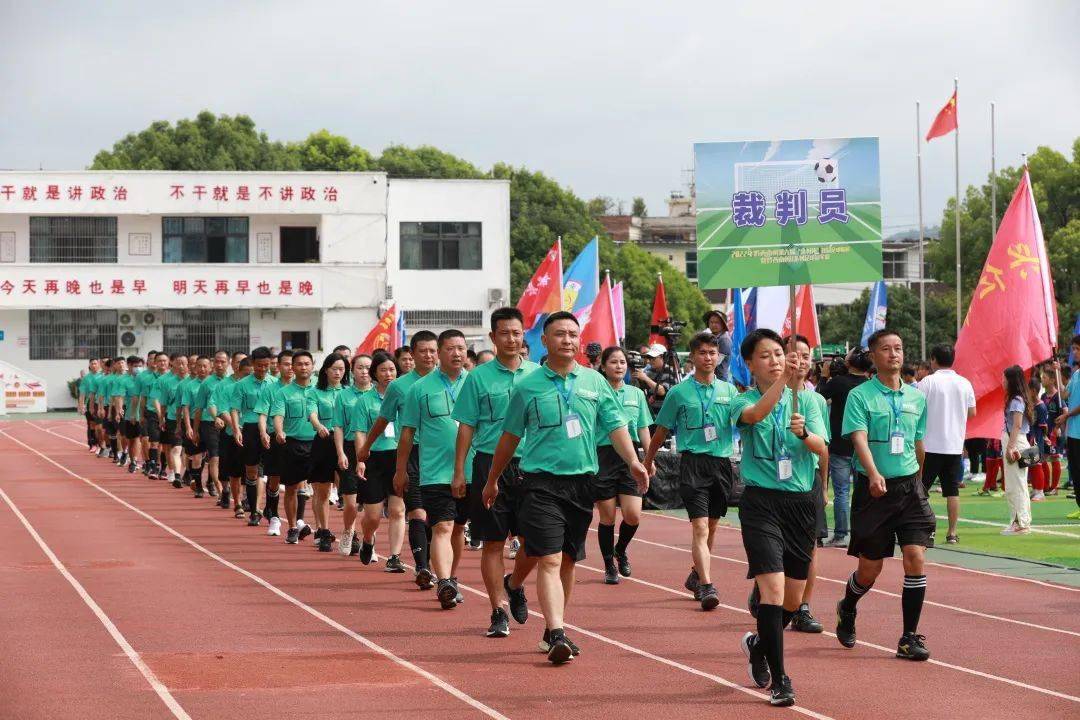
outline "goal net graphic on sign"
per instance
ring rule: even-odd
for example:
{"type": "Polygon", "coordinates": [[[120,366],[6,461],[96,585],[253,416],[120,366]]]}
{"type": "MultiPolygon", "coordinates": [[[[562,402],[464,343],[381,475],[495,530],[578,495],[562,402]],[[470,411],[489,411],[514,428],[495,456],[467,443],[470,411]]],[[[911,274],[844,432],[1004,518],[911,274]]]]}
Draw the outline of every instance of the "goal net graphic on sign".
{"type": "Polygon", "coordinates": [[[783,190],[796,191],[802,189],[808,190],[808,204],[815,207],[818,203],[818,190],[839,187],[838,163],[826,159],[816,162],[812,160],[744,162],[734,164],[734,192],[758,191],[764,196],[767,206],[775,206],[775,196],[783,190]],[[826,168],[823,164],[830,164],[826,168]]]}

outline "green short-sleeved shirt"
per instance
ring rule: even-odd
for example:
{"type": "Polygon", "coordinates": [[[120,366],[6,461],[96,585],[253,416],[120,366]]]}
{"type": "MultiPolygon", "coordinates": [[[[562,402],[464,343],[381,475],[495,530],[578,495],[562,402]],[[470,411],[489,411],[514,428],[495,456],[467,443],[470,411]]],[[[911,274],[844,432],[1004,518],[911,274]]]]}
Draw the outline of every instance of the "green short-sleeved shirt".
{"type": "Polygon", "coordinates": [[[272,386],[269,373],[261,381],[252,374],[233,384],[231,391],[231,399],[230,408],[236,410],[239,416],[239,422],[241,426],[258,422],[258,414],[255,409],[264,386],[272,386]]]}
{"type": "MultiPolygon", "coordinates": [[[[269,417],[270,413],[270,409],[275,395],[283,386],[280,382],[272,382],[264,383],[255,406],[254,411],[256,415],[269,417]]],[[[268,432],[272,432],[269,423],[267,427],[268,432]]]]}
{"type": "MultiPolygon", "coordinates": [[[[618,389],[614,390],[615,394],[621,405],[624,418],[627,420],[627,428],[633,442],[638,443],[638,431],[642,428],[646,428],[653,423],[653,418],[648,406],[646,397],[643,391],[636,386],[624,384],[618,389]]],[[[598,447],[611,445],[610,436],[604,435],[598,439],[598,447]]]]}
{"type": "Polygon", "coordinates": [[[204,422],[213,421],[211,413],[212,401],[213,392],[223,379],[212,373],[200,384],[198,390],[193,399],[190,411],[192,414],[192,422],[194,422],[194,416],[197,411],[202,411],[201,420],[204,422]]]}
{"type": "MultiPolygon", "coordinates": [[[[917,389],[902,383],[900,390],[890,390],[875,376],[850,391],[847,399],[842,426],[842,434],[846,437],[859,430],[866,432],[869,449],[878,472],[886,478],[907,476],[918,472],[918,462],[913,444],[925,436],[927,410],[925,396],[917,389]],[[891,436],[898,428],[904,434],[904,449],[901,454],[891,455],[891,436]]],[[[865,470],[856,454],[855,465],[857,470],[865,474],[865,470]]]]}
{"type": "Polygon", "coordinates": [[[153,411],[153,406],[149,396],[160,375],[149,369],[145,370],[136,377],[136,382],[139,396],[146,399],[145,409],[149,411],[153,411]]]}
{"type": "MultiPolygon", "coordinates": [[[[384,401],[384,396],[379,394],[377,387],[372,390],[362,395],[351,411],[351,423],[348,429],[355,439],[355,432],[361,432],[368,433],[379,415],[384,401]]],[[[397,429],[393,422],[389,422],[382,434],[375,441],[371,447],[371,451],[395,450],[397,446],[397,429]]]]}
{"type": "Polygon", "coordinates": [[[319,421],[323,426],[332,431],[337,426],[334,424],[335,412],[335,407],[338,402],[340,397],[344,390],[343,386],[333,387],[328,386],[325,390],[320,390],[314,385],[309,388],[309,393],[315,401],[318,414],[319,421]]]}
{"type": "Polygon", "coordinates": [[[342,428],[344,442],[353,442],[355,438],[355,418],[361,398],[365,395],[375,391],[373,386],[363,391],[359,390],[355,385],[350,385],[342,390],[338,397],[334,412],[333,426],[342,428]]]}
{"type": "Polygon", "coordinates": [[[97,373],[88,373],[82,377],[79,383],[79,392],[86,398],[90,396],[94,392],[93,388],[97,378],[97,373]]]}
{"type": "Polygon", "coordinates": [[[166,419],[175,420],[176,416],[176,410],[179,405],[179,401],[177,389],[184,378],[178,376],[171,372],[162,375],[157,384],[158,400],[165,410],[166,415],[166,419]]]}
{"type": "Polygon", "coordinates": [[[312,440],[316,434],[315,428],[310,421],[310,414],[316,410],[316,401],[314,396],[311,392],[313,386],[301,386],[295,383],[280,386],[280,391],[273,393],[269,417],[283,417],[283,431],[286,437],[306,441],[312,440]]]}
{"type": "MultiPolygon", "coordinates": [[[[740,474],[745,484],[764,488],[794,492],[807,492],[813,487],[818,456],[805,447],[803,440],[792,434],[789,428],[791,409],[791,391],[788,387],[772,412],[760,421],[751,425],[740,421],[742,413],[761,399],[762,393],[755,387],[737,396],[731,403],[731,415],[739,429],[743,446],[740,474]],[[778,461],[784,453],[784,447],[792,465],[792,477],[782,481],[779,477],[778,461]]],[[[802,390],[799,394],[799,411],[804,417],[807,431],[823,438],[826,434],[826,424],[812,391],[802,390]]]]}
{"type": "Polygon", "coordinates": [[[110,403],[117,394],[117,389],[118,381],[122,380],[122,376],[111,373],[104,378],[101,384],[101,393],[103,396],[106,403],[110,403]]]}
{"type": "MultiPolygon", "coordinates": [[[[231,407],[232,389],[237,381],[231,376],[226,376],[218,383],[211,393],[209,408],[214,418],[229,414],[231,407]]],[[[230,423],[226,422],[223,430],[226,435],[231,437],[233,435],[230,423]]]]}
{"type": "Polygon", "coordinates": [[[149,393],[147,397],[147,404],[149,409],[154,409],[154,404],[156,400],[164,408],[167,404],[164,394],[168,386],[175,378],[171,370],[157,376],[154,383],[151,385],[149,393]]]}
{"type": "MultiPolygon", "coordinates": [[[[424,376],[419,375],[415,369],[391,382],[387,389],[379,411],[379,417],[400,426],[400,417],[401,407],[407,394],[413,385],[424,376]]],[[[414,437],[414,445],[419,443],[419,437],[414,437]]]]}
{"type": "Polygon", "coordinates": [[[125,402],[125,418],[130,421],[140,421],[141,415],[139,408],[139,402],[140,398],[138,390],[137,376],[133,376],[129,374],[125,376],[122,386],[125,402]]]}
{"type": "MultiPolygon", "coordinates": [[[[517,369],[512,371],[495,359],[479,366],[469,373],[454,406],[452,419],[475,428],[471,448],[476,451],[493,454],[501,434],[510,395],[516,383],[539,367],[536,363],[526,360],[522,361],[517,369]]],[[[517,456],[522,450],[519,446],[517,456]]]]}
{"type": "Polygon", "coordinates": [[[189,375],[179,386],[180,398],[180,405],[187,407],[192,421],[194,418],[194,413],[197,408],[194,405],[200,387],[202,383],[196,376],[189,375]]]}
{"type": "Polygon", "coordinates": [[[399,412],[401,426],[415,429],[415,435],[420,438],[419,467],[421,485],[450,484],[453,480],[457,427],[457,423],[452,417],[456,399],[460,394],[469,373],[463,369],[455,380],[451,380],[441,369],[437,369],[412,385],[399,412]]]}
{"type": "Polygon", "coordinates": [[[710,386],[701,384],[691,375],[670,389],[666,395],[660,411],[656,417],[656,424],[675,432],[679,451],[723,457],[730,457],[734,453],[732,428],[735,418],[730,405],[739,392],[733,384],[715,378],[710,386]],[[705,439],[707,425],[712,425],[716,432],[716,440],[710,442],[705,439]]]}
{"type": "Polygon", "coordinates": [[[559,475],[595,474],[598,470],[596,447],[599,437],[627,425],[621,406],[608,382],[600,373],[575,363],[565,379],[545,365],[526,376],[514,386],[502,431],[524,439],[520,467],[525,472],[547,472],[559,475]],[[581,433],[569,438],[567,416],[572,413],[577,416],[581,433]],[[568,394],[570,399],[569,405],[565,399],[568,394]]]}

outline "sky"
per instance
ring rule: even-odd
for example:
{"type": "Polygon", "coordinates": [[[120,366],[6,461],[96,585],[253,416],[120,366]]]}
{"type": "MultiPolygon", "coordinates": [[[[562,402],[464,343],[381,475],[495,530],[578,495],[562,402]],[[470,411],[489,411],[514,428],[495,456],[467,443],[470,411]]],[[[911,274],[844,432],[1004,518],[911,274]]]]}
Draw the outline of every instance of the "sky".
{"type": "MultiPolygon", "coordinates": [[[[668,192],[685,188],[694,142],[880,136],[884,234],[916,224],[915,101],[922,101],[922,133],[952,93],[954,76],[959,78],[960,178],[962,186],[985,181],[990,169],[989,102],[996,102],[998,167],[1020,164],[1021,154],[1045,144],[1071,156],[1071,144],[1080,134],[1080,2],[1064,0],[881,3],[845,0],[824,3],[622,2],[278,2],[28,2],[0,0],[0,78],[5,114],[0,139],[0,168],[75,170],[87,166],[97,151],[156,120],[192,117],[201,110],[248,114],[272,139],[296,140],[324,127],[376,153],[388,144],[432,144],[486,168],[499,161],[543,171],[583,197],[645,198],[651,214],[665,214],[668,192]]],[[[923,146],[925,225],[937,225],[954,185],[952,136],[923,146]]]]}

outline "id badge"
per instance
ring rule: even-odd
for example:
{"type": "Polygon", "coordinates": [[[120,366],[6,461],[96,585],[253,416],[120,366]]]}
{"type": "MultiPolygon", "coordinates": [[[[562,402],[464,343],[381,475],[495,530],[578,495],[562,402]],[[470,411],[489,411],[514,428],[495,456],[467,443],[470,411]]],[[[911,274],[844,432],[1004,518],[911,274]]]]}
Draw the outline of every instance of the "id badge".
{"type": "Polygon", "coordinates": [[[904,453],[905,437],[902,432],[894,432],[890,438],[890,455],[900,455],[904,453]]]}
{"type": "Polygon", "coordinates": [[[704,434],[704,438],[706,442],[713,442],[717,440],[717,433],[715,425],[711,424],[708,424],[703,427],[704,434]]]}
{"type": "Polygon", "coordinates": [[[784,481],[790,479],[792,476],[792,461],[790,457],[786,456],[782,456],[778,461],[777,467],[779,480],[784,481]]]}
{"type": "Polygon", "coordinates": [[[580,419],[577,414],[569,414],[566,416],[564,425],[566,432],[567,438],[572,439],[579,437],[582,433],[582,428],[580,419]]]}
{"type": "Polygon", "coordinates": [[[385,428],[383,433],[384,437],[391,438],[395,438],[395,428],[393,422],[388,422],[385,428]]]}

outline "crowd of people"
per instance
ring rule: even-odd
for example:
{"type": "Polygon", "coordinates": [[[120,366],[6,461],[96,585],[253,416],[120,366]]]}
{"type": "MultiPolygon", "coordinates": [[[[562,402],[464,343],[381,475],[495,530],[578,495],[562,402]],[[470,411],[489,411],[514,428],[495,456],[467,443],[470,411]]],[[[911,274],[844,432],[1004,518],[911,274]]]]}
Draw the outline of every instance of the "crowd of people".
{"type": "MultiPolygon", "coordinates": [[[[680,380],[664,345],[645,346],[644,363],[622,347],[589,348],[590,366],[579,365],[580,327],[573,314],[556,311],[543,322],[543,363],[528,361],[521,312],[502,307],[490,314],[491,349],[473,353],[460,330],[416,332],[407,347],[361,355],[339,345],[318,364],[308,350],[218,352],[212,356],[156,353],[140,357],[93,359],[79,385],[79,409],[87,420],[87,448],[133,473],[216,498],[219,507],[291,545],[311,538],[317,549],[377,564],[376,535],[386,532],[384,572],[406,574],[448,612],[463,602],[456,575],[468,540],[480,550],[480,568],[491,608],[488,637],[505,637],[529,616],[526,581],[532,574],[545,625],[538,647],[554,665],[569,662],[582,651],[566,632],[564,620],[593,517],[608,585],[632,575],[630,551],[658,454],[673,436],[679,455],[679,494],[688,514],[693,563],[684,584],[706,612],[721,603],[709,567],[718,523],[736,503],[752,583],[748,604],[756,625],[740,640],[753,684],[769,690],[772,705],[792,705],[796,697],[784,665],[784,628],[819,634],[824,627],[811,611],[818,546],[846,547],[855,564],[836,612],[836,637],[845,648],[855,646],[857,605],[900,545],[904,571],[899,658],[920,661],[931,655],[917,627],[927,587],[923,553],[933,545],[936,521],[927,498],[930,484],[938,479],[949,502],[949,542],[957,541],[954,505],[963,476],[962,455],[986,466],[987,483],[996,492],[992,443],[984,462],[964,440],[963,426],[975,403],[968,382],[951,372],[952,348],[935,348],[927,375],[917,385],[905,379],[903,338],[889,329],[874,332],[868,347],[818,369],[807,340],[757,328],[734,350],[722,314],[707,318],[708,328],[690,337],[687,376],[680,380]],[[747,389],[727,380],[730,352],[739,352],[754,379],[747,389]],[[828,539],[825,509],[829,482],[833,485],[834,529],[828,539]]],[[[1043,372],[1041,401],[1018,369],[1006,371],[1000,454],[1016,533],[1028,532],[1026,477],[1045,461],[1047,482],[1033,484],[1042,494],[1057,492],[1062,447],[1080,468],[1080,371],[1059,389],[1053,365],[1043,372]],[[1046,460],[1029,464],[1027,433],[1046,460]]]]}

